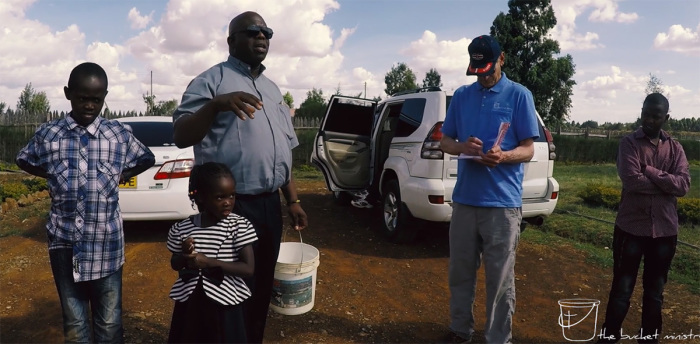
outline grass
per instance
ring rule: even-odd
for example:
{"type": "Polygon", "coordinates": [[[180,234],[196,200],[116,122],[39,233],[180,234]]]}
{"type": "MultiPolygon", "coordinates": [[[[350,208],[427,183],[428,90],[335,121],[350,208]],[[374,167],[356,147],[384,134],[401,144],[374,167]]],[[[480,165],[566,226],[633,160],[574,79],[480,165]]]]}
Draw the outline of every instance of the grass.
{"type": "MultiPolygon", "coordinates": [[[[606,186],[621,188],[621,184],[617,175],[615,164],[590,165],[556,164],[553,175],[560,185],[559,201],[555,213],[550,216],[541,227],[535,227],[546,233],[554,234],[561,237],[570,239],[580,243],[580,248],[589,253],[591,259],[605,266],[612,267],[611,251],[603,248],[611,246],[616,211],[601,207],[592,207],[585,205],[577,195],[588,183],[600,183],[606,186]],[[601,221],[575,215],[569,212],[576,213],[603,220],[601,221]]],[[[687,284],[694,293],[700,294],[700,251],[683,245],[679,243],[670,274],[671,279],[681,283],[687,284]]],[[[678,240],[700,247],[700,228],[684,223],[679,229],[678,240]]],[[[686,197],[700,198],[700,183],[695,181],[686,197]]],[[[691,166],[691,176],[696,176],[695,180],[700,179],[700,164],[694,162],[691,166]]]]}

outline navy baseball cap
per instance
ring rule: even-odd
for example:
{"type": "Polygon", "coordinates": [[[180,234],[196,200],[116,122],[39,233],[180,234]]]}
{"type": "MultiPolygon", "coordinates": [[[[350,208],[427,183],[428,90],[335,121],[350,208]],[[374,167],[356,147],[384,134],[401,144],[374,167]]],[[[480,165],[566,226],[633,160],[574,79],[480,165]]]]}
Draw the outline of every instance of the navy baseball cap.
{"type": "Polygon", "coordinates": [[[470,58],[470,63],[466,73],[468,75],[487,76],[493,74],[496,63],[501,54],[501,48],[498,42],[494,38],[489,35],[483,35],[474,38],[468,47],[468,50],[470,58]]]}

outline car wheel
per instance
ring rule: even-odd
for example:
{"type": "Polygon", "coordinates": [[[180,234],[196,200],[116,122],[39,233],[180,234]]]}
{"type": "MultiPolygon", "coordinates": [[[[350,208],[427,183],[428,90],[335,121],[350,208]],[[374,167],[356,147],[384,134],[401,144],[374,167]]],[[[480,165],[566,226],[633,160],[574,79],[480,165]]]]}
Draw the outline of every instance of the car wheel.
{"type": "Polygon", "coordinates": [[[352,199],[352,197],[348,192],[340,191],[335,191],[331,194],[333,195],[334,203],[338,205],[345,206],[349,206],[352,199]]]}
{"type": "Polygon", "coordinates": [[[397,180],[389,180],[385,186],[383,196],[383,214],[382,218],[383,222],[382,231],[385,237],[387,237],[390,241],[398,243],[404,243],[412,241],[416,238],[418,228],[414,222],[412,217],[406,206],[401,200],[399,185],[397,180]]]}
{"type": "Polygon", "coordinates": [[[520,225],[520,233],[524,232],[528,224],[527,222],[523,221],[522,221],[520,225]]]}

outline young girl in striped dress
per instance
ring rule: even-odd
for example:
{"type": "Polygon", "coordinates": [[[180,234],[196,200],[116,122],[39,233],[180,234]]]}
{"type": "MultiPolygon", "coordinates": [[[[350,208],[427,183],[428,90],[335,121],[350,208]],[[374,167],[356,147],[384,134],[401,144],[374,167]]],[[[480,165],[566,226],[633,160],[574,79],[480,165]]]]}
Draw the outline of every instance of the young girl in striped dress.
{"type": "Polygon", "coordinates": [[[170,296],[175,302],[168,343],[243,343],[247,341],[241,303],[252,295],[241,277],[253,276],[254,270],[254,256],[251,244],[257,240],[254,228],[248,220],[232,212],[235,200],[235,181],[229,169],[223,164],[210,162],[194,167],[190,175],[189,196],[201,212],[173,225],[168,234],[167,247],[172,253],[171,263],[172,269],[179,272],[179,277],[171,289],[170,296]]]}

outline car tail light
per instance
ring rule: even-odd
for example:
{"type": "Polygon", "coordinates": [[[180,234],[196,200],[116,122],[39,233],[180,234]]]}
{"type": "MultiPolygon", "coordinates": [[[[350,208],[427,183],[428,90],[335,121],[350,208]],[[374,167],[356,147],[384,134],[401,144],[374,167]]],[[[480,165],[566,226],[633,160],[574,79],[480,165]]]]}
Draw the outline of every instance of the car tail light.
{"type": "Polygon", "coordinates": [[[444,196],[440,195],[430,195],[428,196],[430,204],[444,204],[444,196]]]}
{"type": "Polygon", "coordinates": [[[553,137],[551,133],[547,128],[543,128],[544,130],[545,136],[548,143],[549,153],[549,160],[554,160],[556,159],[556,155],[555,150],[556,148],[553,142],[553,137]]]}
{"type": "Polygon", "coordinates": [[[157,172],[154,177],[155,180],[170,179],[184,178],[189,177],[193,166],[194,166],[194,159],[184,159],[182,160],[178,160],[166,161],[157,172]]]}
{"type": "Polygon", "coordinates": [[[551,197],[550,199],[555,200],[553,199],[557,199],[558,195],[558,192],[552,192],[551,197]]]}
{"type": "Polygon", "coordinates": [[[422,145],[421,154],[421,158],[428,159],[443,159],[444,154],[440,147],[440,141],[443,135],[441,131],[442,126],[444,122],[437,122],[430,131],[422,145]]]}

